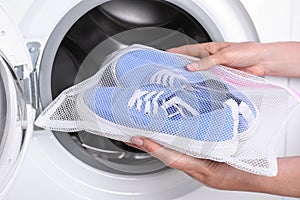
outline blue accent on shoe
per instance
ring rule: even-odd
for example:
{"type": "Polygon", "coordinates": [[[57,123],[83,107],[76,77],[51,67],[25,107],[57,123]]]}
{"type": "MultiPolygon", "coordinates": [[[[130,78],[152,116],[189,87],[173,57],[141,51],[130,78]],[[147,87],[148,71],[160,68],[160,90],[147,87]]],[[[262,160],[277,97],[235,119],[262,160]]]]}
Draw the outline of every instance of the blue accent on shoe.
{"type": "MultiPolygon", "coordinates": [[[[202,99],[206,99],[208,101],[212,101],[223,102],[229,99],[234,99],[239,104],[243,101],[248,105],[252,112],[256,115],[256,109],[249,99],[244,95],[232,87],[219,81],[210,79],[204,74],[209,72],[202,71],[201,74],[197,72],[191,72],[186,70],[186,65],[191,62],[186,58],[160,51],[148,49],[142,49],[129,52],[121,56],[118,60],[115,67],[115,72],[117,80],[122,86],[127,87],[138,86],[142,84],[148,84],[153,75],[162,70],[169,70],[174,73],[181,75],[186,79],[186,83],[192,87],[194,91],[201,91],[202,99]]],[[[249,128],[249,125],[242,115],[240,116],[238,132],[243,132],[249,128]]],[[[179,87],[184,81],[180,80],[175,80],[175,87],[179,87]]],[[[212,109],[209,105],[206,109],[210,110],[212,109]]],[[[207,106],[206,104],[201,107],[207,106]]]]}
{"type": "MultiPolygon", "coordinates": [[[[210,101],[201,97],[204,95],[200,92],[189,92],[182,90],[176,90],[152,84],[143,86],[140,88],[128,88],[106,87],[100,87],[88,90],[84,94],[84,100],[88,107],[100,117],[116,124],[137,129],[137,131],[145,130],[154,132],[180,136],[200,141],[213,142],[227,141],[233,139],[234,135],[234,124],[231,109],[227,106],[223,106],[223,102],[210,101]],[[128,102],[129,100],[137,89],[146,90],[150,92],[155,91],[165,91],[165,93],[159,97],[158,101],[160,105],[156,117],[152,112],[149,114],[145,114],[145,102],[142,102],[141,111],[136,110],[137,104],[136,102],[133,108],[128,108],[128,102]],[[166,110],[167,114],[161,107],[162,103],[175,98],[173,97],[178,97],[191,106],[200,114],[198,116],[194,116],[183,108],[184,113],[187,117],[183,117],[180,113],[168,118],[178,110],[175,106],[171,106],[166,110]]],[[[148,101],[152,101],[155,97],[154,96],[148,101]]],[[[153,105],[151,109],[153,112],[153,105]]]]}
{"type": "Polygon", "coordinates": [[[200,75],[196,72],[190,72],[186,70],[186,66],[192,62],[180,56],[175,56],[171,54],[161,51],[148,49],[146,50],[136,50],[125,54],[120,57],[117,62],[115,66],[115,72],[117,80],[124,86],[140,85],[142,83],[140,82],[149,83],[150,76],[163,69],[169,70],[182,76],[187,79],[188,83],[196,83],[200,81],[199,79],[200,75]]]}

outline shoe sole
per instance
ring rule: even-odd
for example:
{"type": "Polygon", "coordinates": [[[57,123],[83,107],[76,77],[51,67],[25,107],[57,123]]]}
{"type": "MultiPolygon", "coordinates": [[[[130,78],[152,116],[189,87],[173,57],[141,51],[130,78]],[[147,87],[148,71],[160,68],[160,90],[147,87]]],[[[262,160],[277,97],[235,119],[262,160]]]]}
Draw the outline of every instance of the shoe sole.
{"type": "Polygon", "coordinates": [[[83,97],[84,96],[80,94],[77,99],[76,106],[79,113],[82,118],[86,119],[84,123],[77,122],[79,127],[83,127],[83,129],[91,133],[98,135],[125,142],[131,142],[132,137],[141,136],[152,140],[168,148],[179,151],[191,156],[201,158],[208,158],[217,161],[222,162],[226,160],[226,158],[231,156],[236,153],[238,145],[237,133],[234,133],[233,138],[230,140],[218,142],[207,142],[199,141],[184,137],[174,135],[170,135],[163,133],[148,131],[132,128],[117,124],[100,117],[89,108],[84,101],[83,97]],[[182,148],[182,144],[188,145],[188,147],[182,148]],[[88,124],[85,122],[87,121],[91,122],[88,124]],[[135,133],[139,133],[138,135],[135,133]]]}

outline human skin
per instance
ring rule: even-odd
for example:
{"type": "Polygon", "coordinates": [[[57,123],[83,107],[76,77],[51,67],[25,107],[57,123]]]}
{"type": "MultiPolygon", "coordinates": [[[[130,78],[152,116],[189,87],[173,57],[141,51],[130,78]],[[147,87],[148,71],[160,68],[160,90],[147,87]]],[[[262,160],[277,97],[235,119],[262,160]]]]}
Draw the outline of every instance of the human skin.
{"type": "Polygon", "coordinates": [[[208,186],[216,189],[225,190],[256,192],[278,195],[296,197],[300,197],[300,172],[299,168],[300,164],[300,157],[294,157],[278,158],[278,174],[274,177],[261,176],[245,172],[232,167],[224,163],[203,159],[195,158],[163,147],[147,138],[142,138],[134,137],[132,140],[133,144],[126,144],[146,152],[159,159],[168,166],[175,169],[180,170],[202,183],[208,186]]]}
{"type": "Polygon", "coordinates": [[[294,77],[300,77],[300,58],[299,54],[300,50],[300,42],[287,42],[265,43],[246,42],[242,43],[214,42],[208,43],[182,46],[178,48],[169,49],[168,51],[170,52],[188,55],[201,58],[199,61],[188,66],[189,71],[205,70],[215,65],[222,65],[232,67],[259,76],[271,76],[294,77]]]}
{"type": "MultiPolygon", "coordinates": [[[[134,137],[129,145],[144,151],[163,161],[168,166],[175,169],[181,170],[195,179],[210,187],[223,190],[229,190],[255,192],[265,193],[285,196],[300,197],[300,157],[290,157],[278,158],[278,174],[274,177],[261,176],[245,172],[232,167],[224,163],[208,160],[196,158],[165,148],[147,138],[134,137]]],[[[296,42],[285,42],[269,43],[265,44],[252,42],[240,43],[213,42],[209,43],[183,46],[178,48],[169,49],[168,52],[178,53],[201,58],[198,62],[187,65],[189,71],[205,70],[215,65],[223,65],[231,67],[260,76],[273,76],[300,77],[300,43],[296,42]]]]}

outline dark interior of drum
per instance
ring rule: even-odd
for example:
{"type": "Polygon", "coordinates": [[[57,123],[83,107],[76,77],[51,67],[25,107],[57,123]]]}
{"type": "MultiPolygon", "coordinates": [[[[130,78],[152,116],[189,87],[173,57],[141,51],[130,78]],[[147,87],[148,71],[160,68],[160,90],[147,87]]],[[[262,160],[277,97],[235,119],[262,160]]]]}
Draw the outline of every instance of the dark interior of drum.
{"type": "MultiPolygon", "coordinates": [[[[85,14],[72,26],[63,39],[56,54],[52,70],[51,79],[51,86],[53,99],[57,96],[65,89],[73,85],[77,76],[79,68],[91,51],[100,43],[119,33],[133,29],[147,27],[158,27],[179,32],[186,35],[199,43],[211,41],[209,35],[201,24],[183,9],[170,3],[160,0],[113,0],[94,8],[85,14]]],[[[84,162],[96,168],[107,171],[117,173],[122,173],[120,169],[112,169],[107,165],[103,166],[103,160],[113,163],[117,163],[128,168],[133,168],[127,173],[142,174],[146,172],[142,169],[146,166],[157,165],[162,165],[160,162],[147,154],[136,149],[132,148],[121,142],[100,137],[87,133],[63,133],[55,132],[54,134],[64,147],[70,151],[75,156],[84,162]]],[[[135,41],[135,43],[142,43],[142,41],[135,41]]],[[[91,69],[96,72],[99,69],[91,69]]]]}

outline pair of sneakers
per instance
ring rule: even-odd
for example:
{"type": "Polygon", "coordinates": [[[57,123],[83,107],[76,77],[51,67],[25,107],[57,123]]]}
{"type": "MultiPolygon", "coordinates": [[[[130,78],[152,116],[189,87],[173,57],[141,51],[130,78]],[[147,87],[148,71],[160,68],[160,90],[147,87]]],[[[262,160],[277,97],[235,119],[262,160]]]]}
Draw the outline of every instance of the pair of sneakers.
{"type": "Polygon", "coordinates": [[[250,128],[256,117],[256,111],[254,105],[241,93],[221,80],[212,71],[192,72],[186,71],[186,65],[194,61],[187,57],[141,46],[137,47],[130,51],[123,50],[116,54],[116,59],[110,63],[108,68],[113,76],[104,77],[104,81],[114,81],[115,87],[94,87],[83,94],[84,103],[102,120],[111,123],[112,129],[121,130],[126,134],[133,136],[139,135],[153,139],[172,148],[194,155],[194,152],[201,152],[201,157],[208,156],[218,158],[232,155],[237,150],[237,134],[242,134],[250,128]]]}

